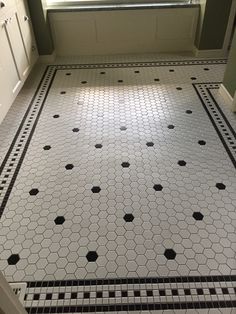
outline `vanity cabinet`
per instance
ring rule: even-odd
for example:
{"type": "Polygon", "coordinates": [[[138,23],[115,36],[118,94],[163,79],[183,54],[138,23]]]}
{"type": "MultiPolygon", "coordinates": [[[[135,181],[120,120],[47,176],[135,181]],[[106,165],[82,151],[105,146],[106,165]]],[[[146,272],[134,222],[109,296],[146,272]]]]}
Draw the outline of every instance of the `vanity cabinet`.
{"type": "Polygon", "coordinates": [[[23,0],[6,0],[6,5],[4,1],[0,1],[0,124],[21,88],[28,75],[38,56],[33,33],[31,25],[26,2],[23,0]]]}

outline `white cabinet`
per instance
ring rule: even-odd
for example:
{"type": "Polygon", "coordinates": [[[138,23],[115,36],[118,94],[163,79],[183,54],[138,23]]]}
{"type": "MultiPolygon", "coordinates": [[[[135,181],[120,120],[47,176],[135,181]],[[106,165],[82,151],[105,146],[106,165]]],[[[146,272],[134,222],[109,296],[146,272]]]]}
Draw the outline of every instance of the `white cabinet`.
{"type": "Polygon", "coordinates": [[[22,0],[18,0],[18,2],[14,2],[14,0],[9,0],[7,6],[0,8],[0,124],[14,100],[27,77],[31,69],[37,58],[37,52],[31,27],[26,10],[26,3],[22,0]]]}

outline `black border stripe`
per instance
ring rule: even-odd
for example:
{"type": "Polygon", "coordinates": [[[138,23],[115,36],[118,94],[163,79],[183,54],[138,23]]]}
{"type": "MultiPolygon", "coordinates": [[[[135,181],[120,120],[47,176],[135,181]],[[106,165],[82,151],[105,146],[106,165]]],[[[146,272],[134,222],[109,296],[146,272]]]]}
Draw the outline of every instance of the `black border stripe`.
{"type": "MultiPolygon", "coordinates": [[[[20,158],[12,178],[2,202],[0,209],[0,215],[2,214],[4,210],[10,195],[15,182],[19,172],[30,143],[37,125],[40,116],[42,111],[49,92],[55,77],[56,72],[55,70],[52,77],[46,93],[45,93],[43,101],[36,118],[28,138],[23,151],[20,158]]],[[[24,122],[27,117],[28,113],[31,108],[33,101],[32,101],[24,117],[24,122]]],[[[18,129],[17,133],[14,139],[16,141],[18,137],[20,130],[18,129]]],[[[14,143],[11,147],[11,151],[14,146],[15,142],[14,143]]],[[[37,90],[41,87],[41,82],[37,90]]],[[[9,156],[11,152],[10,150],[9,154],[9,156]]]]}
{"type": "MultiPolygon", "coordinates": [[[[221,133],[218,128],[208,109],[205,104],[204,101],[201,96],[197,88],[196,87],[197,84],[192,84],[203,106],[209,118],[212,123],[212,124],[220,139],[226,151],[234,166],[236,169],[236,161],[233,156],[225,141],[225,140],[221,134],[221,133]]],[[[226,120],[226,117],[225,118],[226,120]]]]}
{"type": "Polygon", "coordinates": [[[101,305],[88,305],[62,306],[40,307],[33,307],[31,308],[27,307],[26,310],[31,314],[35,313],[39,314],[48,313],[72,313],[79,312],[77,313],[96,312],[109,312],[130,311],[128,312],[137,311],[148,311],[167,310],[190,309],[199,309],[222,308],[229,308],[236,307],[236,300],[230,301],[224,301],[218,300],[220,301],[200,301],[192,302],[158,303],[143,303],[123,304],[101,305]]]}

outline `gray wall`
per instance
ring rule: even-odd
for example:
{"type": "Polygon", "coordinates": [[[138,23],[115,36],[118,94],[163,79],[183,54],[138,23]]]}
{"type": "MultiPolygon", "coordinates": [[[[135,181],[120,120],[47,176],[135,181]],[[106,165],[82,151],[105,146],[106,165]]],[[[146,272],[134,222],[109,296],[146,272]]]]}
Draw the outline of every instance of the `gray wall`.
{"type": "Polygon", "coordinates": [[[197,38],[196,43],[197,48],[201,50],[220,49],[223,47],[224,40],[231,8],[232,0],[203,0],[204,9],[205,9],[203,13],[205,17],[202,17],[202,22],[199,26],[199,33],[197,38]]]}
{"type": "Polygon", "coordinates": [[[232,44],[228,61],[225,74],[224,77],[223,83],[225,87],[233,98],[236,90],[236,31],[235,31],[233,40],[232,44]]]}
{"type": "Polygon", "coordinates": [[[42,2],[41,0],[28,0],[28,4],[31,17],[32,24],[34,29],[34,32],[38,49],[39,54],[41,55],[45,55],[52,54],[53,50],[54,50],[52,38],[49,24],[44,13],[42,2]]]}

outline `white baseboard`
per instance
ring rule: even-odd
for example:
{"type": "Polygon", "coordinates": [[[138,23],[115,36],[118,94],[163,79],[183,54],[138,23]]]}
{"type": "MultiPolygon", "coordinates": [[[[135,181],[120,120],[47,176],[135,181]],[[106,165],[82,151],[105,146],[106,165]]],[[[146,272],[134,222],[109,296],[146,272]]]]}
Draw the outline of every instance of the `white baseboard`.
{"type": "Polygon", "coordinates": [[[233,98],[230,94],[226,88],[222,83],[219,90],[219,93],[223,98],[225,101],[226,105],[228,105],[234,113],[235,111],[236,113],[236,91],[235,93],[235,97],[233,98]]]}
{"type": "Polygon", "coordinates": [[[208,50],[200,50],[195,47],[194,48],[194,54],[196,57],[203,58],[225,58],[227,57],[227,53],[224,49],[208,50]]]}
{"type": "Polygon", "coordinates": [[[50,63],[54,62],[56,58],[56,54],[55,49],[52,54],[48,55],[40,55],[39,58],[39,62],[42,63],[50,63]]]}

